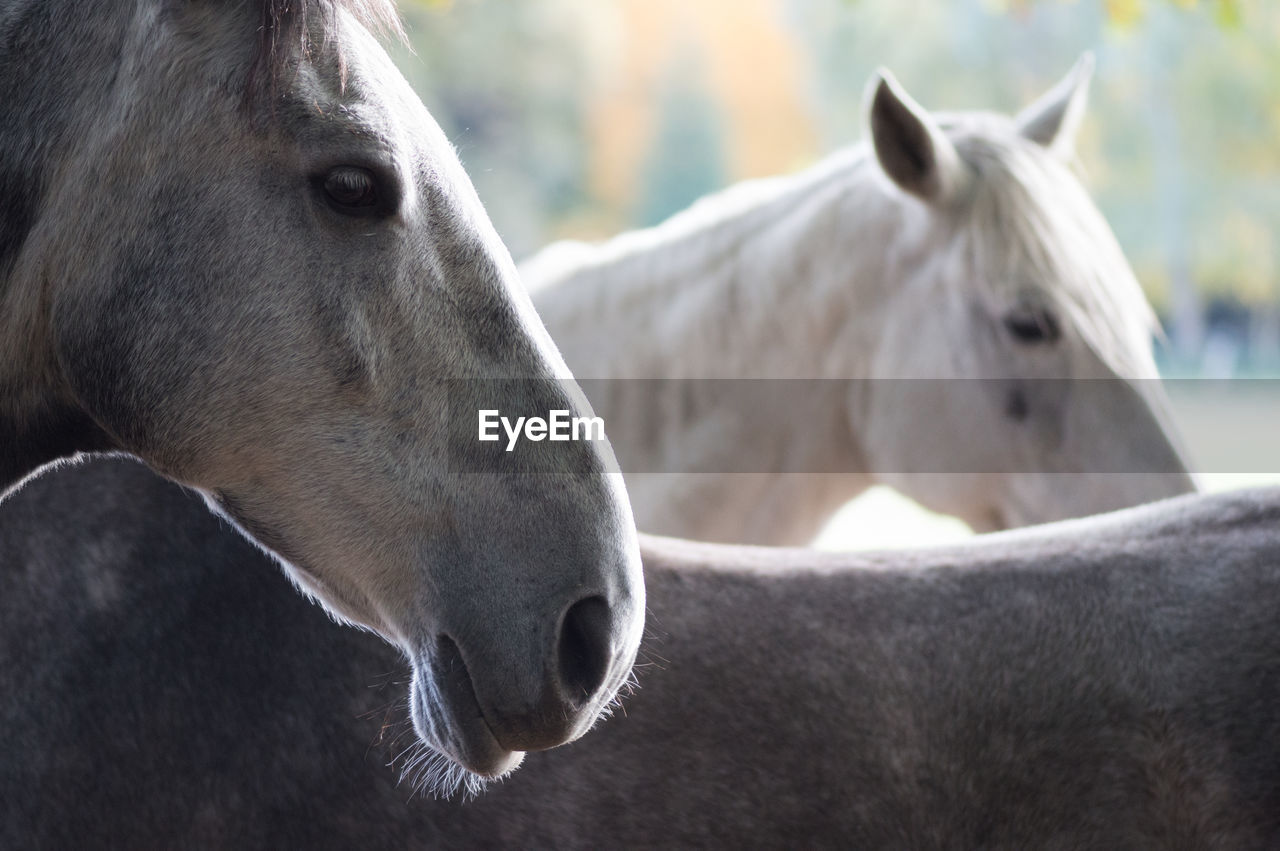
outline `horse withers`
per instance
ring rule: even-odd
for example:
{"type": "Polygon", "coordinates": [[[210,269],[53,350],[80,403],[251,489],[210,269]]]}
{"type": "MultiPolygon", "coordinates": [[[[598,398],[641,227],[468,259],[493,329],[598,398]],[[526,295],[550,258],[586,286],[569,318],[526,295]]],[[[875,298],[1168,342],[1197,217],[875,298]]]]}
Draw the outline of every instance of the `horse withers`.
{"type": "Polygon", "coordinates": [[[707,198],[656,228],[628,233],[599,245],[556,243],[520,266],[543,321],[610,431],[641,531],[684,537],[759,544],[807,544],[841,505],[874,483],[888,484],[933,510],[958,516],[980,532],[1095,513],[1190,491],[1195,486],[1180,452],[1151,352],[1152,312],[1108,225],[1068,166],[1093,67],[1086,56],[1064,81],[1014,118],[979,111],[930,115],[885,72],[873,78],[866,101],[869,143],[841,152],[799,175],[744,183],[707,198]]]}
{"type": "Polygon", "coordinates": [[[216,2],[19,0],[0,5],[0,360],[0,493],[52,462],[84,452],[125,452],[192,489],[282,562],[293,581],[337,617],[380,633],[412,660],[413,718],[421,737],[468,771],[494,777],[518,764],[521,752],[571,741],[591,725],[628,674],[640,636],[644,596],[632,517],[608,447],[600,442],[564,443],[482,467],[474,445],[456,440],[455,415],[473,428],[476,409],[497,402],[584,413],[589,411],[541,324],[448,141],[368,29],[398,29],[393,10],[382,0],[216,2]]]}

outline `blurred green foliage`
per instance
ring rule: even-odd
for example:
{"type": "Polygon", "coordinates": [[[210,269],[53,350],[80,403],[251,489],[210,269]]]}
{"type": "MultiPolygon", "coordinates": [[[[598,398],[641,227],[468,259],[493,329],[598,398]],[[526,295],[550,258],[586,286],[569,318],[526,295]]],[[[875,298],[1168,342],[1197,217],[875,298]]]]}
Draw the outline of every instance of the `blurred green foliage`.
{"type": "Polygon", "coordinates": [[[700,75],[696,73],[697,58],[685,55],[673,65],[662,84],[657,103],[657,129],[641,172],[639,205],[633,220],[642,227],[657,224],[728,182],[724,160],[726,145],[723,123],[714,103],[698,83],[700,75]]]}
{"type": "Polygon", "coordinates": [[[588,73],[589,45],[585,45],[575,21],[575,0],[415,0],[400,6],[410,38],[409,48],[398,50],[397,63],[452,140],[480,194],[508,243],[530,249],[545,239],[545,224],[573,209],[585,191],[583,169],[584,122],[583,81],[588,73]]]}
{"type": "MultiPolygon", "coordinates": [[[[1240,0],[1173,0],[1154,0],[1187,10],[1203,6],[1211,7],[1216,24],[1225,27],[1236,27],[1241,25],[1243,19],[1240,0]]],[[[1104,0],[1103,7],[1110,23],[1123,27],[1129,27],[1139,24],[1143,19],[1150,0],[1104,0]]],[[[991,10],[1008,13],[1023,13],[1036,3],[1053,2],[1068,4],[1077,0],[989,0],[986,4],[991,10]]],[[[859,3],[867,0],[843,0],[849,4],[859,3]]]]}

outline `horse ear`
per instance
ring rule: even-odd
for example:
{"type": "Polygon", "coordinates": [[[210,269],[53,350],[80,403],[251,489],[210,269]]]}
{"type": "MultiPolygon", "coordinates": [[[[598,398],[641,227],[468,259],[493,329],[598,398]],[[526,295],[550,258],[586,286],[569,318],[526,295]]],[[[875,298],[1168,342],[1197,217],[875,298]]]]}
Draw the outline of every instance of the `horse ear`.
{"type": "Polygon", "coordinates": [[[866,101],[867,122],[876,156],[883,171],[903,190],[925,201],[935,203],[943,201],[955,192],[966,171],[955,148],[930,115],[905,92],[893,76],[886,69],[879,69],[869,83],[866,101]]]}
{"type": "Polygon", "coordinates": [[[1064,78],[1048,92],[1018,114],[1016,122],[1020,132],[1023,136],[1065,156],[1071,155],[1086,106],[1089,86],[1095,63],[1092,52],[1085,52],[1064,78]]]}

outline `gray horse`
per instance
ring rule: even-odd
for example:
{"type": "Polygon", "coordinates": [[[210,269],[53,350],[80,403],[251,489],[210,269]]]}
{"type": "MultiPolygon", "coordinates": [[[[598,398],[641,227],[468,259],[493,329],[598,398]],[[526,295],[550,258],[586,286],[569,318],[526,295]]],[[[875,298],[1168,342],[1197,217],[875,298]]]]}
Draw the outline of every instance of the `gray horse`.
{"type": "MultiPolygon", "coordinates": [[[[473,429],[478,406],[590,412],[540,323],[450,144],[365,26],[397,27],[384,0],[98,0],[4,0],[0,13],[0,495],[48,463],[82,452],[126,452],[191,488],[282,561],[293,581],[337,617],[376,631],[402,649],[412,662],[414,727],[433,747],[472,772],[495,777],[519,763],[520,752],[562,744],[587,730],[627,676],[642,632],[643,587],[633,521],[605,443],[561,443],[488,467],[478,461],[473,429]],[[507,385],[469,379],[527,378],[507,385]]],[[[43,522],[100,534],[94,547],[121,561],[147,544],[130,540],[128,527],[84,529],[75,515],[43,522]]]]}
{"type": "Polygon", "coordinates": [[[468,802],[433,800],[396,781],[401,767],[416,781],[413,753],[395,759],[409,740],[400,657],[376,638],[330,624],[288,588],[262,557],[178,490],[130,463],[102,462],[46,476],[0,509],[0,721],[9,744],[0,769],[0,846],[70,846],[88,839],[125,846],[387,847],[826,846],[865,848],[1275,848],[1280,841],[1280,491],[1188,497],[1101,517],[1011,533],[931,552],[852,556],[642,540],[651,617],[640,687],[615,717],[581,743],[530,757],[521,771],[468,802]],[[76,517],[71,534],[49,519],[76,517]]]}

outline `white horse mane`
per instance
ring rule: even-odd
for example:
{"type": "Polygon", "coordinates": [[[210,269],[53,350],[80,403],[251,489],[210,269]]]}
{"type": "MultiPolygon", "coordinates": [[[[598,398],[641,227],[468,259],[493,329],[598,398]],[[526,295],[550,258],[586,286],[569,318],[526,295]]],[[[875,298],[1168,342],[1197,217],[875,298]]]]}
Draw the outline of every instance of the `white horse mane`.
{"type": "Polygon", "coordinates": [[[531,290],[539,291],[581,271],[604,266],[619,266],[632,262],[651,262],[656,255],[664,262],[698,265],[708,256],[726,252],[761,229],[776,223],[794,206],[811,203],[815,187],[842,182],[832,179],[842,172],[870,164],[865,146],[856,146],[831,155],[798,174],[745,180],[700,198],[694,204],[652,227],[627,231],[597,244],[571,240],[553,243],[521,265],[531,290]]]}
{"type": "Polygon", "coordinates": [[[975,250],[988,255],[978,258],[977,268],[995,272],[1003,264],[1005,273],[980,276],[973,283],[991,287],[990,295],[1004,305],[1017,299],[1020,293],[1009,288],[1033,289],[1065,314],[1094,351],[1122,375],[1145,376],[1156,374],[1148,340],[1160,330],[1155,316],[1118,243],[1070,167],[1049,152],[1019,136],[1010,121],[997,116],[968,116],[943,122],[965,163],[977,173],[967,215],[975,250]]]}

